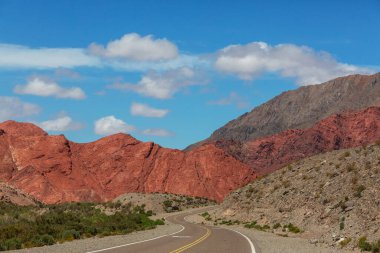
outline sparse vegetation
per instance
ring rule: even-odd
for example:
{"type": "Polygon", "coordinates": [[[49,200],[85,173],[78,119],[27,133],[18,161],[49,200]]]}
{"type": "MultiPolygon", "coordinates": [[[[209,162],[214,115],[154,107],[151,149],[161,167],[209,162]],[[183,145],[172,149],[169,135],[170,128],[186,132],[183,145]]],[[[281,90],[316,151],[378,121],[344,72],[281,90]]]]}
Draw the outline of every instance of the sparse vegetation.
{"type": "Polygon", "coordinates": [[[358,186],[355,190],[354,196],[359,198],[362,197],[362,194],[365,189],[366,189],[364,185],[359,185],[361,186],[358,186]]]}
{"type": "Polygon", "coordinates": [[[341,231],[342,230],[345,228],[345,222],[344,224],[345,220],[345,217],[341,217],[339,225],[341,231]]]}
{"type": "Polygon", "coordinates": [[[377,240],[379,241],[373,243],[367,242],[367,238],[364,236],[360,238],[359,237],[358,246],[362,251],[368,251],[376,253],[379,253],[380,251],[380,240],[377,240]]]}
{"type": "Polygon", "coordinates": [[[342,248],[346,247],[352,240],[351,238],[346,238],[343,240],[339,242],[341,243],[339,243],[341,247],[342,248]]]}
{"type": "Polygon", "coordinates": [[[289,232],[296,233],[301,233],[301,229],[291,223],[288,224],[283,226],[283,228],[287,229],[289,232]]]}
{"type": "Polygon", "coordinates": [[[153,220],[148,217],[150,213],[145,211],[142,206],[123,205],[116,203],[107,203],[103,204],[91,203],[70,203],[55,205],[49,205],[40,207],[24,206],[18,206],[8,203],[0,202],[0,250],[9,250],[50,245],[59,242],[68,241],[95,236],[104,236],[129,233],[138,230],[152,229],[158,225],[164,224],[164,220],[153,220]],[[104,212],[106,208],[109,213],[104,212]]]}
{"type": "Polygon", "coordinates": [[[256,223],[258,222],[255,221],[250,222],[252,223],[245,224],[245,226],[243,227],[249,228],[253,228],[257,230],[264,231],[268,230],[269,228],[270,230],[270,226],[268,225],[267,224],[262,226],[256,223]]]}

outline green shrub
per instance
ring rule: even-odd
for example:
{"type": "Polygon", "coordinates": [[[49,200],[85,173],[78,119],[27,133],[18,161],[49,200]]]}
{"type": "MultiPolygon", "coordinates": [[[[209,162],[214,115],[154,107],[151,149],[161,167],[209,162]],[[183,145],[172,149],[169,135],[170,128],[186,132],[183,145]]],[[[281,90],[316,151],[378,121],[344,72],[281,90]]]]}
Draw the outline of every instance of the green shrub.
{"type": "Polygon", "coordinates": [[[12,238],[12,239],[5,240],[5,241],[0,243],[0,250],[12,250],[21,249],[22,245],[21,241],[20,240],[16,238],[12,238]]]}
{"type": "Polygon", "coordinates": [[[364,235],[363,237],[359,238],[358,247],[363,251],[371,251],[372,249],[372,247],[370,243],[366,241],[368,240],[367,239],[364,235]]]}
{"type": "Polygon", "coordinates": [[[284,225],[284,228],[287,228],[289,232],[296,233],[300,233],[301,231],[301,229],[291,223],[287,224],[289,225],[284,225]]]}
{"type": "Polygon", "coordinates": [[[59,242],[68,241],[91,236],[102,235],[123,234],[138,230],[149,229],[164,224],[164,220],[158,220],[154,221],[148,218],[153,212],[146,212],[143,206],[139,206],[133,207],[129,204],[125,205],[120,205],[116,202],[111,204],[107,203],[102,204],[90,203],[68,203],[56,205],[51,205],[39,207],[21,207],[8,203],[0,202],[0,250],[16,249],[23,247],[31,247],[49,245],[59,242]],[[101,205],[105,208],[115,208],[113,215],[107,215],[100,210],[99,205],[101,205]],[[4,222],[6,217],[11,217],[11,222],[4,222]]]}

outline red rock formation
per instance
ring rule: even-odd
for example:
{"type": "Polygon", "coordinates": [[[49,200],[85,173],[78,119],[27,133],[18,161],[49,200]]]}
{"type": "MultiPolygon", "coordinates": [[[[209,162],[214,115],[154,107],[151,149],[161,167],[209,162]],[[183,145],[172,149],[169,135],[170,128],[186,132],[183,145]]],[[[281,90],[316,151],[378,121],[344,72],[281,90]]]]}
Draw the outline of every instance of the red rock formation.
{"type": "Polygon", "coordinates": [[[242,143],[232,142],[218,142],[216,145],[222,147],[230,153],[237,154],[237,158],[255,170],[260,175],[269,173],[285,165],[297,160],[317,154],[337,149],[355,147],[365,145],[380,140],[380,107],[371,107],[358,111],[353,111],[330,116],[320,121],[310,128],[304,129],[289,130],[273,135],[242,143]]]}
{"type": "Polygon", "coordinates": [[[229,192],[246,184],[255,178],[256,174],[266,174],[291,162],[305,157],[335,149],[353,147],[368,144],[380,139],[380,107],[371,107],[364,110],[334,115],[319,122],[310,128],[301,130],[288,130],[278,134],[242,143],[220,142],[204,145],[187,152],[165,148],[153,143],[143,143],[126,134],[115,134],[91,143],[80,144],[69,141],[62,135],[51,136],[32,124],[9,121],[0,124],[0,180],[16,187],[44,202],[51,203],[70,201],[103,201],[110,200],[121,194],[129,192],[149,192],[174,193],[205,197],[221,201],[229,192]],[[226,153],[224,149],[236,155],[241,162],[226,153]]]}
{"type": "Polygon", "coordinates": [[[212,144],[202,146],[190,152],[164,148],[154,143],[143,143],[126,134],[117,134],[106,137],[92,143],[80,144],[69,141],[62,135],[56,136],[50,136],[45,132],[32,124],[8,121],[0,124],[0,179],[24,191],[46,203],[53,203],[69,201],[103,201],[110,200],[121,194],[129,192],[164,192],[206,197],[220,201],[231,191],[248,183],[255,177],[254,172],[245,165],[212,144]]]}

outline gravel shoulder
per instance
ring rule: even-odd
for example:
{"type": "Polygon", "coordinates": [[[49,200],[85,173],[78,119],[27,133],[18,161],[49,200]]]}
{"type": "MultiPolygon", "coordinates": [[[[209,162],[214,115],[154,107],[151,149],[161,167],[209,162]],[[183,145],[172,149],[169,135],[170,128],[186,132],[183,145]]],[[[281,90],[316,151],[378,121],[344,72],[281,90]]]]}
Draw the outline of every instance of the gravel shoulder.
{"type": "MultiPolygon", "coordinates": [[[[249,237],[257,248],[258,253],[321,253],[357,253],[361,251],[353,251],[329,248],[326,246],[317,244],[317,245],[310,243],[307,239],[290,237],[283,237],[267,232],[263,232],[252,229],[248,229],[241,226],[235,225],[230,226],[219,226],[238,231],[249,237]]],[[[186,217],[188,218],[185,219],[189,222],[200,223],[205,222],[204,218],[197,214],[186,217]]],[[[213,224],[209,223],[211,225],[213,224]]]]}

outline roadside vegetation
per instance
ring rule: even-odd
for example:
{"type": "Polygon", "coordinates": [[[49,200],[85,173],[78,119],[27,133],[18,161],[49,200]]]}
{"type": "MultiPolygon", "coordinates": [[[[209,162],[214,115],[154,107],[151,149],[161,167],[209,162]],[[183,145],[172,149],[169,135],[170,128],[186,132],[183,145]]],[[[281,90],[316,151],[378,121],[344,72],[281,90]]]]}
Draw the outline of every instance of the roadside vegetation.
{"type": "Polygon", "coordinates": [[[200,197],[185,196],[183,195],[170,194],[168,199],[162,202],[163,210],[168,213],[180,211],[190,208],[195,208],[210,205],[215,204],[215,201],[200,197]]]}
{"type": "Polygon", "coordinates": [[[54,205],[49,205],[37,207],[33,206],[18,206],[10,203],[0,202],[0,251],[42,246],[96,236],[102,237],[111,235],[126,234],[135,231],[155,228],[158,225],[163,225],[165,220],[151,220],[152,211],[145,211],[144,206],[121,205],[120,203],[69,203],[54,205]]]}

